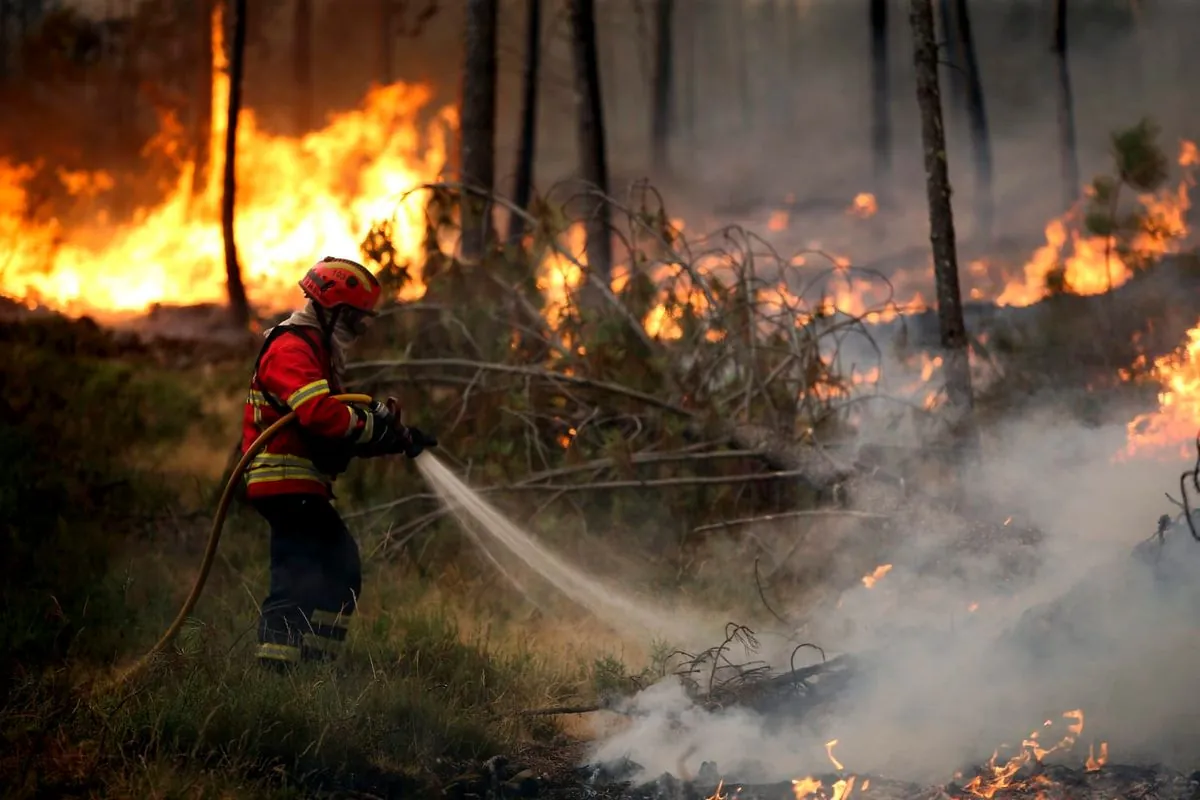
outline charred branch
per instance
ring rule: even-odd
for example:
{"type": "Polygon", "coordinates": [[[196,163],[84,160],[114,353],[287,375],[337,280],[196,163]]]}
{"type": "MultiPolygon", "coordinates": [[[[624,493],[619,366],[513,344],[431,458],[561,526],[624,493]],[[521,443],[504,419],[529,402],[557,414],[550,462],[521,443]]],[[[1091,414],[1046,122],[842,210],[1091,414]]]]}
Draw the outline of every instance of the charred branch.
{"type": "Polygon", "coordinates": [[[882,187],[891,170],[891,139],[888,28],[888,0],[869,0],[869,18],[871,45],[872,107],[872,146],[877,187],[882,187]]]}
{"type": "Polygon", "coordinates": [[[974,429],[972,410],[973,401],[968,356],[968,340],[963,317],[956,248],[955,233],[937,69],[937,51],[934,36],[934,20],[931,0],[912,0],[911,9],[918,102],[920,106],[930,225],[930,237],[933,252],[941,342],[946,354],[944,366],[948,399],[957,416],[954,422],[964,444],[973,449],[977,448],[978,432],[974,429]]]}
{"type": "MultiPolygon", "coordinates": [[[[577,134],[581,179],[606,196],[609,180],[599,64],[594,0],[571,0],[568,4],[577,109],[577,134]]],[[[607,204],[594,198],[586,203],[583,211],[587,233],[588,273],[606,285],[610,280],[612,264],[611,211],[607,204]]]]}
{"type": "Polygon", "coordinates": [[[964,70],[966,108],[970,129],[976,176],[975,191],[977,222],[983,236],[988,237],[992,236],[994,218],[993,195],[993,163],[989,127],[978,59],[974,43],[967,0],[954,0],[955,37],[962,56],[962,66],[964,70]]]}
{"type": "Polygon", "coordinates": [[[672,46],[673,26],[673,0],[655,0],[655,21],[656,29],[654,84],[651,113],[652,123],[651,138],[652,154],[655,168],[662,170],[667,167],[673,92],[673,50],[672,46]]]}
{"type": "Polygon", "coordinates": [[[312,63],[313,10],[311,0],[295,0],[293,11],[293,88],[294,94],[293,107],[294,117],[293,124],[295,136],[303,136],[311,129],[312,121],[314,89],[312,63]]]}
{"type": "Polygon", "coordinates": [[[1056,65],[1058,94],[1057,111],[1061,168],[1063,187],[1063,209],[1070,208],[1075,202],[1081,188],[1080,170],[1078,160],[1073,95],[1069,64],[1068,43],[1068,0],[1054,0],[1054,29],[1052,47],[1056,65]]]}
{"type": "MultiPolygon", "coordinates": [[[[494,183],[494,151],[496,116],[497,28],[498,0],[471,0],[467,3],[464,49],[464,63],[461,109],[460,157],[463,182],[490,193],[494,183]]],[[[490,205],[485,198],[475,194],[461,196],[462,229],[460,258],[465,265],[474,266],[481,262],[491,234],[490,205]]]]}
{"type": "Polygon", "coordinates": [[[228,298],[234,324],[240,329],[245,329],[249,322],[249,306],[239,262],[235,238],[236,152],[237,131],[241,105],[246,41],[246,0],[232,0],[233,18],[233,35],[231,44],[229,93],[223,179],[222,224],[228,298]]]}
{"type": "MultiPolygon", "coordinates": [[[[521,209],[528,210],[532,196],[534,161],[536,150],[536,138],[538,99],[538,87],[540,67],[541,0],[526,0],[527,9],[525,51],[525,64],[522,88],[521,124],[518,149],[514,193],[514,203],[521,209]]],[[[524,234],[527,225],[523,216],[510,213],[509,221],[508,240],[510,244],[519,243],[524,234]]]]}

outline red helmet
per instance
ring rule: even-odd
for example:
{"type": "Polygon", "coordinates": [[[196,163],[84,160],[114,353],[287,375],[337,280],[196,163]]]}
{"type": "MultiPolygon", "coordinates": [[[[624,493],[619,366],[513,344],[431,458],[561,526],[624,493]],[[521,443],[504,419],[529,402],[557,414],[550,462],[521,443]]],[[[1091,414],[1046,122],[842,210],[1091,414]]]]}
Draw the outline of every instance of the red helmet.
{"type": "Polygon", "coordinates": [[[382,294],[382,288],[377,278],[363,265],[347,259],[327,256],[313,266],[299,283],[305,295],[324,308],[332,310],[342,306],[347,306],[363,313],[373,314],[382,294]]]}

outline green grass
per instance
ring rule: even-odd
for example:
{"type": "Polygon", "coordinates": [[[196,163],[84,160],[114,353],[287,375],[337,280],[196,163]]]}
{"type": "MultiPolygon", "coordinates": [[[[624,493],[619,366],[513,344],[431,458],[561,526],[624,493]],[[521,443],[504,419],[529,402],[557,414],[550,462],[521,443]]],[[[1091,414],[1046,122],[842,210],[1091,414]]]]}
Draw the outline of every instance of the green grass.
{"type": "MultiPolygon", "coordinates": [[[[593,698],[612,654],[592,642],[566,647],[553,626],[532,627],[517,606],[443,563],[422,577],[405,558],[374,557],[365,563],[364,594],[343,657],[337,664],[304,666],[289,676],[263,672],[253,660],[258,603],[267,588],[266,524],[246,509],[234,510],[202,601],[176,642],[149,672],[129,684],[106,688],[106,680],[149,648],[174,617],[194,578],[208,533],[208,506],[243,376],[167,370],[134,355],[113,353],[111,343],[85,325],[54,323],[0,329],[7,353],[0,370],[0,522],[6,545],[0,639],[0,777],[6,796],[183,797],[303,797],[359,790],[382,796],[429,788],[481,758],[565,741],[550,717],[520,718],[519,709],[593,698]],[[194,474],[167,468],[185,455],[194,474]],[[208,446],[218,461],[194,453],[197,444],[208,446]]],[[[386,474],[365,479],[362,489],[393,494],[416,486],[415,474],[386,474]]],[[[365,557],[374,543],[369,535],[359,537],[365,557]]]]}

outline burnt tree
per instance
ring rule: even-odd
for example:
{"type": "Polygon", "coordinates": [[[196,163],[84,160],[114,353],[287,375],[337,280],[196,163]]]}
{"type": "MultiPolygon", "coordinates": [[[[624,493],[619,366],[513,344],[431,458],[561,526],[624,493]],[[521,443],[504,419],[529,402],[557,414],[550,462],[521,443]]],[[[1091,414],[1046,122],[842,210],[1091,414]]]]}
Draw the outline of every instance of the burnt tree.
{"type": "Polygon", "coordinates": [[[199,197],[207,186],[212,154],[212,147],[214,42],[213,29],[215,22],[214,18],[217,8],[217,0],[201,0],[193,7],[197,17],[199,46],[196,61],[196,101],[192,132],[193,148],[193,172],[191,178],[191,198],[199,197]]]}
{"type": "MultiPolygon", "coordinates": [[[[522,209],[528,208],[532,198],[533,170],[536,147],[536,136],[540,63],[541,17],[541,0],[526,0],[526,34],[520,133],[519,137],[514,192],[514,202],[522,209]]],[[[509,220],[508,241],[512,244],[518,244],[524,233],[525,224],[520,215],[510,214],[509,220]]]]}
{"type": "Polygon", "coordinates": [[[888,0],[869,0],[869,19],[871,46],[872,118],[872,145],[877,192],[882,188],[891,169],[891,143],[890,98],[888,59],[888,0]]]}
{"type": "MultiPolygon", "coordinates": [[[[596,37],[594,0],[568,0],[577,110],[577,131],[581,178],[593,191],[605,196],[609,194],[606,143],[596,37]]],[[[593,196],[583,209],[587,232],[587,257],[590,272],[607,286],[610,280],[612,263],[611,226],[611,209],[604,198],[593,196]]]]}
{"type": "MultiPolygon", "coordinates": [[[[464,45],[464,68],[461,100],[460,167],[462,182],[490,194],[494,187],[494,151],[496,107],[497,33],[498,0],[468,0],[466,4],[466,19],[464,45]]],[[[461,199],[461,260],[465,266],[478,265],[482,260],[491,235],[490,202],[476,193],[463,193],[461,199]]]]}
{"type": "Polygon", "coordinates": [[[950,114],[956,119],[961,116],[965,103],[964,72],[961,66],[962,59],[956,33],[957,27],[955,19],[954,0],[938,0],[938,14],[944,50],[944,63],[948,89],[946,95],[950,114]]]}
{"type": "Polygon", "coordinates": [[[962,443],[973,450],[978,447],[978,433],[974,426],[972,407],[973,402],[968,353],[968,342],[963,315],[957,263],[956,244],[938,75],[938,60],[932,0],[911,0],[911,21],[914,43],[914,61],[926,176],[930,226],[930,237],[933,254],[941,346],[944,351],[943,369],[952,427],[962,443]]]}
{"type": "Polygon", "coordinates": [[[378,64],[377,69],[379,82],[383,85],[389,85],[392,81],[393,43],[395,28],[393,0],[377,0],[378,7],[377,11],[378,15],[379,35],[378,64]]]}
{"type": "Polygon", "coordinates": [[[313,100],[312,45],[313,16],[311,0],[294,0],[293,13],[293,85],[294,95],[293,106],[295,135],[302,136],[311,129],[313,100]]]}
{"type": "Polygon", "coordinates": [[[671,132],[671,120],[673,85],[673,51],[672,44],[674,0],[655,0],[655,59],[651,116],[652,122],[651,139],[653,160],[656,168],[663,169],[667,167],[669,139],[671,132]]]}
{"type": "Polygon", "coordinates": [[[953,0],[953,30],[948,32],[948,39],[956,40],[956,51],[961,55],[961,68],[963,72],[963,87],[975,168],[975,192],[977,225],[985,237],[991,236],[994,214],[993,203],[991,142],[977,53],[974,45],[967,0],[953,0]]]}
{"type": "Polygon", "coordinates": [[[232,39],[229,58],[229,91],[223,177],[222,226],[229,304],[234,323],[241,328],[247,327],[249,320],[249,307],[238,258],[234,228],[236,181],[236,144],[238,121],[241,104],[246,40],[246,0],[232,0],[232,39]]]}
{"type": "Polygon", "coordinates": [[[1061,171],[1063,186],[1063,208],[1068,208],[1077,200],[1081,186],[1081,181],[1078,160],[1072,86],[1070,75],[1067,42],[1067,0],[1054,0],[1054,8],[1052,48],[1057,68],[1057,109],[1061,171]]]}

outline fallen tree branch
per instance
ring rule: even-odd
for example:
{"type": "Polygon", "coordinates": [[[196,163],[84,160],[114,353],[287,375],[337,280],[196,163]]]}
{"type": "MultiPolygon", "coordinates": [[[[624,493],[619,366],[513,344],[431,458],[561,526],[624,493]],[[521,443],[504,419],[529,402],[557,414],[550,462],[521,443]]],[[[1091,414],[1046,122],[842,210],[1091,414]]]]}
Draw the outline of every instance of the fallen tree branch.
{"type": "Polygon", "coordinates": [[[636,400],[652,407],[686,417],[694,416],[694,412],[670,402],[622,385],[553,371],[542,367],[486,362],[455,358],[440,358],[385,361],[362,361],[347,365],[348,370],[377,369],[407,369],[460,368],[537,378],[566,383],[636,400]]]}
{"type": "Polygon", "coordinates": [[[884,520],[889,519],[888,515],[837,508],[800,510],[726,520],[696,527],[692,529],[692,533],[698,533],[752,523],[773,521],[783,519],[809,517],[846,517],[863,519],[884,520]]]}
{"type": "Polygon", "coordinates": [[[755,584],[762,604],[775,619],[786,626],[792,627],[793,623],[786,619],[777,612],[775,610],[766,599],[764,590],[760,579],[759,570],[759,559],[757,556],[754,561],[754,572],[755,584]]]}
{"type": "Polygon", "coordinates": [[[562,706],[534,709],[527,709],[516,712],[516,716],[526,717],[583,714],[606,710],[613,711],[614,709],[604,705],[596,704],[583,706],[562,706]]]}

